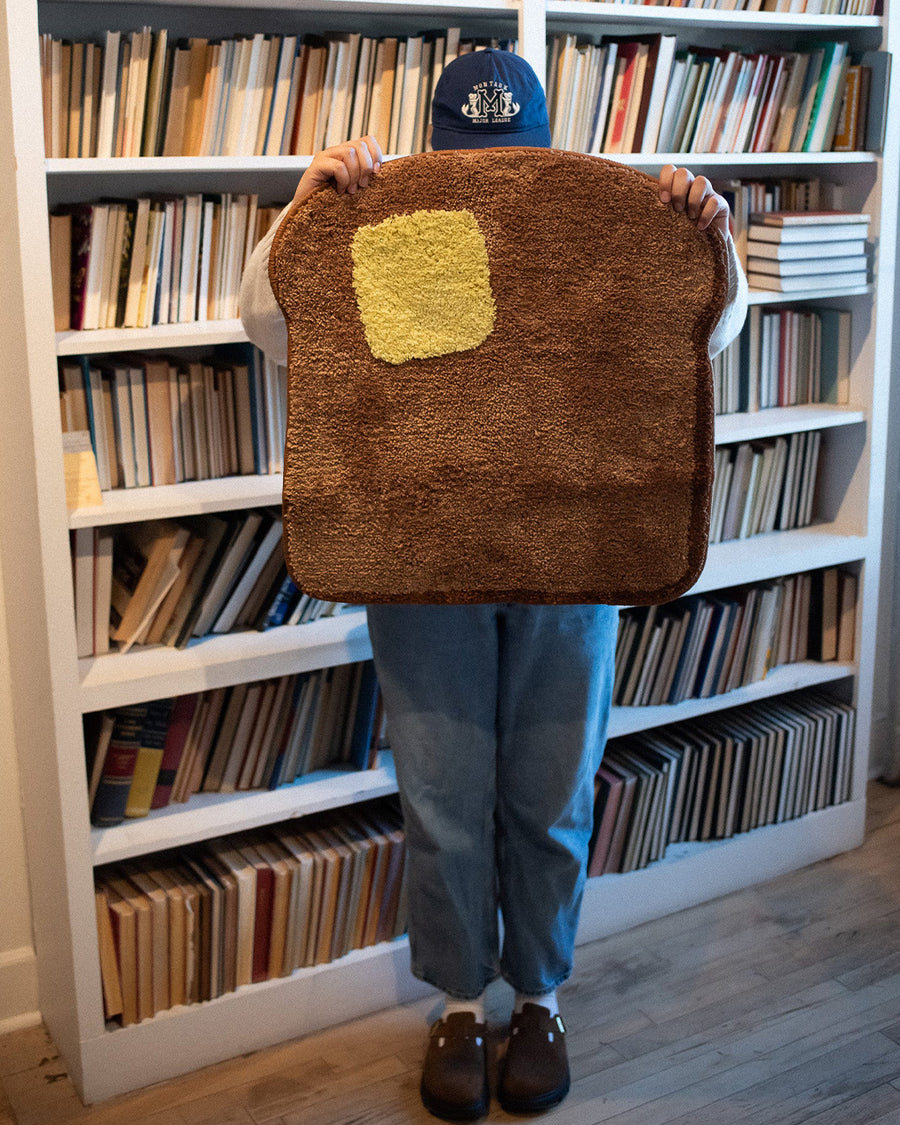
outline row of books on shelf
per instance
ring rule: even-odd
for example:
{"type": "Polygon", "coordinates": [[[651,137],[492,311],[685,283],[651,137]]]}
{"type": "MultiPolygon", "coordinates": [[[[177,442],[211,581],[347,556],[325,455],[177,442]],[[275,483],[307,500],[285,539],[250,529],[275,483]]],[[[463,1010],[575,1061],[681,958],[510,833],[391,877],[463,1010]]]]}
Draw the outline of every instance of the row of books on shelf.
{"type": "Polygon", "coordinates": [[[716,413],[723,414],[813,403],[846,404],[850,401],[851,340],[852,318],[849,309],[801,309],[752,305],[740,336],[712,360],[716,413]]]}
{"type": "Polygon", "coordinates": [[[714,543],[743,538],[776,530],[789,530],[809,526],[813,521],[815,489],[822,434],[814,430],[717,447],[711,508],[709,542],[714,543]]]}
{"type": "Polygon", "coordinates": [[[486,45],[515,50],[514,40],[461,39],[459,27],[412,35],[375,37],[354,32],[299,36],[260,33],[221,39],[171,37],[166,29],[143,28],[134,32],[107,31],[102,43],[73,42],[46,34],[41,37],[45,151],[49,157],[236,156],[309,154],[352,137],[373,133],[389,153],[423,151],[431,91],[447,60],[486,45]]]}
{"type": "Polygon", "coordinates": [[[96,656],[109,652],[111,645],[122,654],[137,645],[185,648],[194,638],[245,630],[263,631],[277,626],[300,624],[341,613],[348,606],[303,595],[288,575],[282,549],[282,521],[280,509],[273,508],[132,523],[116,528],[80,528],[71,532],[78,656],[96,656]]]}
{"type": "Polygon", "coordinates": [[[406,930],[405,882],[405,838],[396,798],[386,798],[245,833],[219,837],[193,847],[100,868],[95,874],[95,901],[105,1017],[121,1026],[131,1025],[174,1007],[207,1001],[250,984],[285,977],[302,968],[327,963],[349,952],[400,936],[406,930]]]}
{"type": "Polygon", "coordinates": [[[612,3],[625,6],[663,6],[692,9],[712,9],[720,11],[758,11],[796,14],[863,15],[881,14],[883,0],[607,0],[612,3]]]}
{"type": "Polygon", "coordinates": [[[281,206],[259,207],[258,195],[235,193],[212,194],[192,193],[182,196],[123,199],[76,203],[55,208],[50,214],[51,265],[54,293],[54,318],[56,331],[131,328],[233,318],[237,316],[241,274],[253,249],[281,211],[281,206]]]}
{"type": "MultiPolygon", "coordinates": [[[[215,838],[198,845],[103,867],[95,872],[95,899],[104,1005],[106,1018],[127,1027],[176,1006],[209,1000],[247,985],[284,976],[405,933],[405,839],[397,798],[389,797],[245,833],[215,838]]],[[[726,838],[846,801],[850,794],[850,763],[855,721],[854,708],[816,691],[807,691],[610,741],[595,781],[596,802],[588,870],[591,876],[637,870],[661,858],[672,845],[726,838]]]]}
{"type": "Polygon", "coordinates": [[[869,51],[852,60],[847,42],[817,42],[805,50],[754,51],[698,46],[679,47],[677,35],[657,34],[634,37],[605,36],[596,44],[573,33],[550,38],[547,73],[548,108],[554,147],[600,154],[663,153],[823,152],[881,148],[889,55],[869,51]]]}
{"type": "Polygon", "coordinates": [[[61,418],[63,433],[88,432],[96,461],[98,482],[102,490],[163,485],[235,475],[282,473],[287,407],[287,371],[255,348],[239,345],[200,359],[157,353],[65,358],[58,362],[61,418]]]}
{"type": "Polygon", "coordinates": [[[725,838],[770,824],[784,822],[849,800],[855,709],[818,691],[809,690],[609,741],[597,776],[594,833],[590,846],[589,871],[590,876],[640,869],[661,858],[671,845],[725,838]]]}
{"type": "Polygon", "coordinates": [[[851,212],[830,210],[814,212],[763,212],[752,214],[747,233],[747,274],[750,288],[788,292],[796,292],[812,288],[842,289],[865,285],[869,279],[866,246],[869,215],[851,212]]]}
{"type": "Polygon", "coordinates": [[[853,571],[832,567],[703,595],[688,595],[665,605],[624,609],[620,614],[615,663],[613,702],[615,706],[652,706],[678,703],[686,699],[717,696],[764,679],[771,668],[804,660],[852,662],[854,654],[858,578],[853,571]]]}
{"type": "Polygon", "coordinates": [[[363,770],[375,767],[384,738],[380,695],[371,660],[117,708],[85,717],[85,735],[89,761],[89,798],[91,823],[105,829],[175,803],[187,802],[195,793],[233,793],[256,789],[273,789],[325,768],[363,770]]]}
{"type": "MultiPolygon", "coordinates": [[[[57,331],[127,328],[236,318],[241,275],[254,246],[279,215],[282,206],[259,207],[257,195],[193,193],[182,197],[86,202],[55,209],[50,216],[51,261],[54,291],[54,317],[57,331]]],[[[736,247],[755,288],[773,288],[780,277],[779,288],[839,287],[859,283],[859,273],[864,271],[867,216],[839,210],[837,186],[810,181],[732,181],[716,185],[732,206],[736,247]],[[827,207],[816,225],[793,230],[801,221],[796,212],[808,214],[827,207]]]]}
{"type": "MultiPolygon", "coordinates": [[[[92,715],[86,720],[91,818],[97,827],[112,827],[126,819],[146,816],[151,809],[187,801],[196,793],[273,789],[330,765],[369,769],[386,743],[373,663],[363,662],[113,709],[92,715]]],[[[651,706],[719,695],[763,679],[773,667],[806,659],[849,662],[853,660],[858,579],[853,572],[834,567],[702,596],[687,596],[664,606],[633,608],[621,612],[616,650],[613,701],[616,706],[651,706]]]]}

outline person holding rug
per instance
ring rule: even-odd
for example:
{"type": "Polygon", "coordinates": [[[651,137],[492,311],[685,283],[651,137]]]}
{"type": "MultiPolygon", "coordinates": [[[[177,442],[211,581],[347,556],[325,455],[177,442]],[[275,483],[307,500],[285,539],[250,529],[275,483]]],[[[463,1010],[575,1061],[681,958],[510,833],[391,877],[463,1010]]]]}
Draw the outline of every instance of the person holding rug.
{"type": "MultiPolygon", "coordinates": [[[[366,607],[374,658],[386,708],[407,837],[409,931],[412,972],[444,993],[443,1013],[431,1030],[421,1081],[422,1102],[434,1115],[452,1120],[476,1119],[489,1109],[484,993],[487,985],[501,974],[516,993],[498,1094],[504,1109],[529,1113],[556,1106],[569,1091],[569,1069],[556,989],[570,976],[593,820],[594,780],[602,755],[611,700],[618,611],[611,605],[466,604],[458,605],[380,604],[366,607]]],[[[531,66],[513,53],[490,49],[458,57],[444,68],[432,101],[431,145],[435,150],[552,144],[543,91],[531,66]]],[[[706,179],[669,164],[659,177],[659,198],[703,228],[717,229],[728,249],[728,305],[712,335],[710,354],[720,351],[738,334],[746,312],[746,285],[731,239],[727,204],[706,179]]],[[[281,217],[254,252],[243,277],[240,311],[249,339],[280,363],[287,363],[287,328],[268,279],[269,248],[281,217]]],[[[301,202],[322,188],[353,194],[368,188],[384,159],[377,139],[368,136],[318,152],[300,181],[294,199],[301,202]]]]}

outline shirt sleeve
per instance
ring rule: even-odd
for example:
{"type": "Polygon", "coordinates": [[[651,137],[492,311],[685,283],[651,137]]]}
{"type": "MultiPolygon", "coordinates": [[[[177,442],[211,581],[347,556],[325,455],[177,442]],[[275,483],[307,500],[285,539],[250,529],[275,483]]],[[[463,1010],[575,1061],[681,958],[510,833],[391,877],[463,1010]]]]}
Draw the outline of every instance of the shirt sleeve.
{"type": "Polygon", "coordinates": [[[250,341],[274,361],[282,365],[287,365],[287,327],[282,311],[276,300],[270,283],[268,268],[270,250],[275,233],[286,215],[290,205],[287,205],[255,248],[243,272],[240,291],[239,304],[242,323],[250,341]]]}
{"type": "Polygon", "coordinates": [[[748,306],[748,286],[746,277],[737,256],[733,239],[730,235],[724,238],[727,254],[727,303],[710,338],[709,347],[710,358],[714,357],[736,338],[744,324],[748,306]]]}

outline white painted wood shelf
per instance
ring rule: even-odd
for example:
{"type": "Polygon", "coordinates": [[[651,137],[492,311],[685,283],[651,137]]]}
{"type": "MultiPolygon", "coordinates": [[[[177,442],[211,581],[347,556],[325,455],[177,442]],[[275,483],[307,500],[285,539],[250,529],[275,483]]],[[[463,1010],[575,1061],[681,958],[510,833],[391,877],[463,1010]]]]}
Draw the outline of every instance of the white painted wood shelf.
{"type": "Polygon", "coordinates": [[[99,865],[193,843],[212,837],[246,830],[364,801],[396,792],[396,781],[391,754],[381,750],[381,761],[377,768],[361,771],[350,769],[323,769],[272,791],[250,791],[234,794],[197,794],[184,804],[175,804],[114,827],[90,830],[93,864],[99,865]]]}
{"type": "Polygon", "coordinates": [[[88,712],[149,700],[368,659],[371,655],[364,610],[360,609],[296,626],[281,626],[264,631],[237,632],[200,638],[183,649],[153,646],[79,660],[79,676],[82,710],[88,712]]]}
{"type": "Polygon", "coordinates": [[[880,18],[873,16],[830,15],[789,12],[748,11],[717,8],[671,7],[665,5],[598,2],[591,0],[546,0],[547,23],[576,19],[614,26],[622,24],[690,33],[698,28],[709,28],[717,31],[725,27],[728,32],[739,28],[742,32],[775,31],[827,32],[837,37],[843,32],[881,28],[880,18]]]}
{"type": "Polygon", "coordinates": [[[102,493],[102,504],[95,506],[76,509],[69,513],[69,525],[71,529],[95,526],[105,526],[153,519],[195,515],[282,504],[283,476],[279,474],[236,476],[152,487],[113,490],[102,493]]]}

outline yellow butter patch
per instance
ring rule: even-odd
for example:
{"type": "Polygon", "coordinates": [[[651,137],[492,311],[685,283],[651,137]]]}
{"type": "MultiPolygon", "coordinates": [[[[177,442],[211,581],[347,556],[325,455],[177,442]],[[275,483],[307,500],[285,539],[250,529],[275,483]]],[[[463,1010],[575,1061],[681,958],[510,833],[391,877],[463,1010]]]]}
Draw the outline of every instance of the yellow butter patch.
{"type": "Polygon", "coordinates": [[[491,288],[486,244],[474,214],[469,211],[421,210],[411,214],[392,216],[382,222],[359,228],[352,241],[353,283],[368,345],[375,357],[394,364],[471,349],[482,343],[494,327],[495,304],[491,288]]]}

